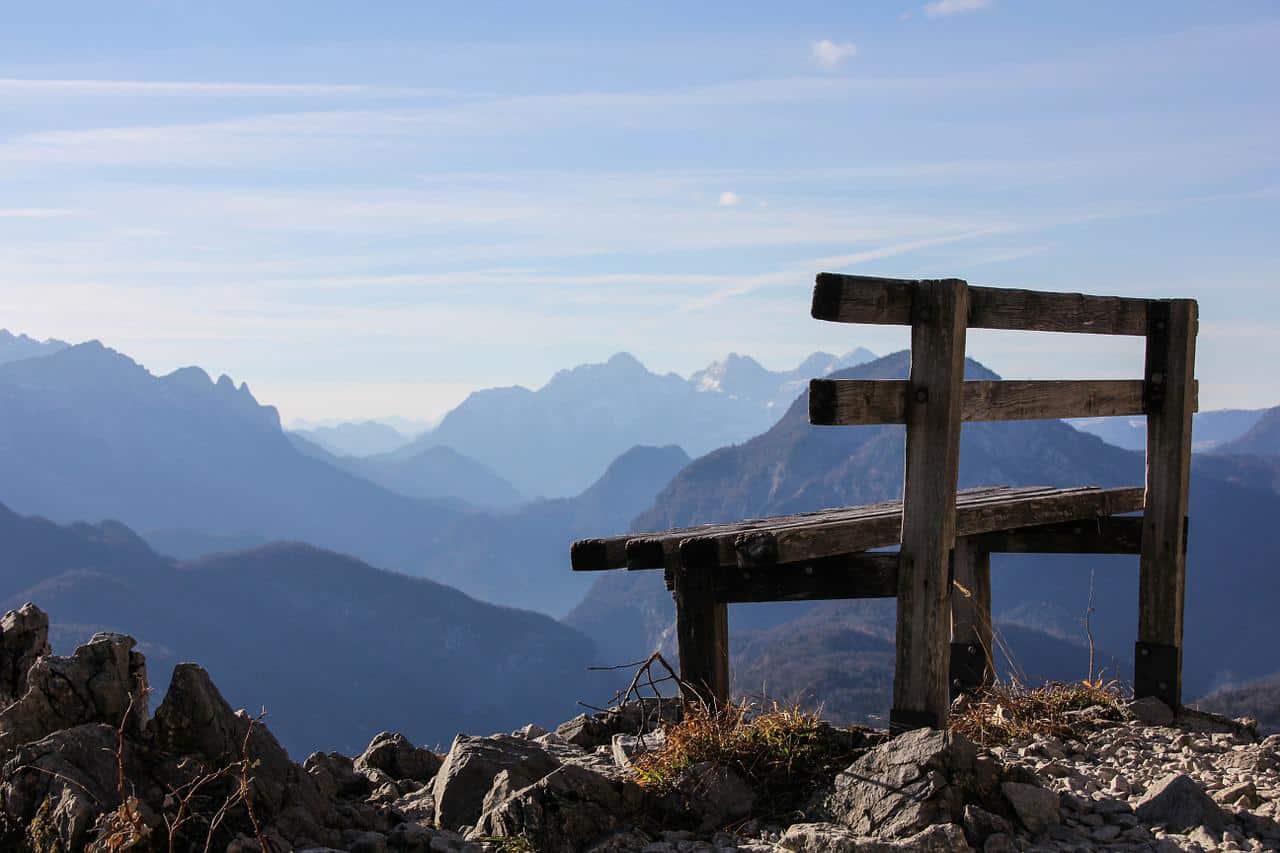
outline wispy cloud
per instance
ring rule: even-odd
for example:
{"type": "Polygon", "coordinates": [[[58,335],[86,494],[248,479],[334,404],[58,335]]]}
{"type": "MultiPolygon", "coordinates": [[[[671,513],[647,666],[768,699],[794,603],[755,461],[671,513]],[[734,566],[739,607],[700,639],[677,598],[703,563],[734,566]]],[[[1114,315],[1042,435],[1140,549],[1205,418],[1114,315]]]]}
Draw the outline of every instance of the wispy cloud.
{"type": "Polygon", "coordinates": [[[720,194],[718,201],[718,206],[723,207],[733,207],[741,205],[743,200],[738,194],[732,191],[725,191],[720,194]]]}
{"type": "Polygon", "coordinates": [[[843,61],[856,55],[858,47],[852,42],[845,42],[837,43],[828,39],[824,39],[811,44],[811,59],[817,64],[825,69],[832,70],[839,66],[843,61]]]}
{"type": "Polygon", "coordinates": [[[26,218],[41,219],[71,215],[72,211],[64,209],[50,208],[0,208],[0,218],[26,218]]]}
{"type": "Polygon", "coordinates": [[[290,84],[243,82],[97,79],[62,79],[0,78],[0,95],[125,96],[269,97],[278,98],[303,97],[420,97],[457,96],[459,91],[442,88],[387,87],[356,84],[290,84]]]}
{"type": "Polygon", "coordinates": [[[991,0],[936,0],[936,2],[929,3],[924,6],[925,14],[929,17],[944,17],[978,11],[989,8],[992,4],[991,0]]]}

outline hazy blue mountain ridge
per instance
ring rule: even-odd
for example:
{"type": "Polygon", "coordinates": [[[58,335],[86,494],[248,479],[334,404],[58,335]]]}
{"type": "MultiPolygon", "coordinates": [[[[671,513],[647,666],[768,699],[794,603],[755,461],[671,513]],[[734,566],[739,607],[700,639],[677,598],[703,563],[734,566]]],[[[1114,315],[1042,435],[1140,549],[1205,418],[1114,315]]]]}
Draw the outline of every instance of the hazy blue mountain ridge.
{"type": "Polygon", "coordinates": [[[271,728],[298,761],[315,748],[357,753],[378,730],[403,730],[415,742],[447,745],[457,731],[509,730],[530,720],[551,724],[572,714],[575,700],[599,701],[596,684],[583,670],[593,657],[588,639],[542,615],[482,603],[440,584],[377,569],[355,559],[299,543],[282,543],[181,563],[156,554],[134,533],[118,523],[60,525],[38,518],[21,516],[0,505],[0,608],[12,609],[31,599],[51,615],[54,651],[67,653],[97,630],[121,631],[135,637],[146,655],[152,684],[161,695],[175,663],[194,659],[207,668],[233,706],[268,710],[271,728]]]}

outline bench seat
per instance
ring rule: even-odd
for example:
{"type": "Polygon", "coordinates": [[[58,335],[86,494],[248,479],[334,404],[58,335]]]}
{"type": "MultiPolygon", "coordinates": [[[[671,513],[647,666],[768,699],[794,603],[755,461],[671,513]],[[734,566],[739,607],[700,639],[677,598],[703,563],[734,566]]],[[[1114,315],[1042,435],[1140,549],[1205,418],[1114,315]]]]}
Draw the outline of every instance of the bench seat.
{"type": "MultiPolygon", "coordinates": [[[[834,558],[899,545],[903,510],[902,501],[887,502],[730,523],[673,529],[661,532],[579,540],[571,546],[572,569],[586,571],[626,568],[634,570],[667,568],[677,563],[691,569],[723,567],[760,568],[834,558]]],[[[971,536],[1135,513],[1144,510],[1143,487],[1105,488],[1002,487],[961,490],[956,497],[956,536],[971,536]]]]}

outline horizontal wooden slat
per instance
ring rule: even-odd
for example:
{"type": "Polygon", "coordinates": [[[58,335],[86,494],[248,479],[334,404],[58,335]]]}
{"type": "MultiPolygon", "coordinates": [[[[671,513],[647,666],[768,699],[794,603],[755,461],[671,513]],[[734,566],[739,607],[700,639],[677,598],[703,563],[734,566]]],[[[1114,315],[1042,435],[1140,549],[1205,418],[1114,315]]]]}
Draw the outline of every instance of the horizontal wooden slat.
{"type": "MultiPolygon", "coordinates": [[[[1140,380],[1006,380],[964,382],[961,418],[966,422],[1144,415],[1144,382],[1140,380]]],[[[809,423],[817,425],[905,424],[907,396],[910,392],[909,382],[896,380],[847,380],[815,379],[810,382],[809,423]]]]}
{"type": "Polygon", "coordinates": [[[1073,521],[1028,528],[979,534],[968,538],[974,548],[982,551],[1000,553],[1052,553],[1139,554],[1141,550],[1143,520],[1141,516],[1113,516],[1080,521],[1073,521]]]}
{"type": "MultiPolygon", "coordinates": [[[[631,570],[664,568],[668,558],[678,555],[680,545],[683,541],[709,535],[749,531],[765,527],[777,527],[784,518],[787,523],[801,523],[900,512],[900,501],[888,501],[874,504],[820,510],[781,517],[748,519],[735,522],[695,526],[645,534],[631,534],[606,540],[612,543],[621,541],[625,546],[626,559],[600,568],[620,568],[624,565],[631,570]]],[[[1020,490],[1012,490],[1008,487],[985,487],[962,492],[968,499],[986,495],[1009,494],[1020,490]]]]}
{"type": "MultiPolygon", "coordinates": [[[[972,328],[1068,332],[1123,335],[1145,335],[1147,331],[1147,311],[1152,300],[1132,298],[971,286],[968,326],[972,328]]],[[[817,278],[812,305],[812,317],[836,322],[911,325],[912,294],[919,281],[828,273],[820,273],[817,278]]],[[[945,285],[945,280],[929,284],[945,285]]]]}
{"type": "MultiPolygon", "coordinates": [[[[702,568],[740,563],[739,551],[750,553],[752,562],[762,566],[778,562],[767,554],[777,534],[788,530],[822,524],[853,524],[863,535],[883,541],[881,545],[870,545],[865,549],[846,549],[843,553],[897,544],[902,514],[902,501],[890,501],[838,511],[827,511],[816,514],[801,514],[757,520],[747,527],[733,525],[708,527],[677,539],[678,558],[682,565],[702,568]]],[[[1000,487],[965,490],[957,498],[970,506],[982,502],[1050,494],[1057,491],[1050,487],[1026,487],[1017,489],[1000,487]]]]}
{"type": "Polygon", "coordinates": [[[759,569],[743,569],[736,566],[712,568],[716,599],[724,603],[869,598],[885,598],[897,595],[898,553],[863,553],[759,569]]]}
{"type": "MultiPolygon", "coordinates": [[[[1121,514],[1142,510],[1145,491],[1141,488],[1061,490],[1043,495],[957,505],[956,535],[961,536],[1007,529],[1121,514]]],[[[736,563],[745,566],[792,562],[889,546],[897,543],[899,531],[883,518],[869,524],[855,519],[797,526],[771,533],[762,531],[754,533],[751,541],[735,542],[736,563]]]]}

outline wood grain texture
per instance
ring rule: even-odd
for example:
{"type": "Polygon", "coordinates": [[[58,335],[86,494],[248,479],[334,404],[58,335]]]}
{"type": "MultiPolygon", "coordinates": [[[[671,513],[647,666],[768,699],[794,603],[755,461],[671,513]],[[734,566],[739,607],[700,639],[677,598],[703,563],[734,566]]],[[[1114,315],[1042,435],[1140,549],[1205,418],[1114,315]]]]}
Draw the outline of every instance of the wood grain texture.
{"type": "Polygon", "coordinates": [[[1149,659],[1140,654],[1135,666],[1135,685],[1160,696],[1174,708],[1181,703],[1181,656],[1186,564],[1186,523],[1192,435],[1195,345],[1199,310],[1194,300],[1174,300],[1153,318],[1147,346],[1146,380],[1151,389],[1148,400],[1146,470],[1146,509],[1143,522],[1139,591],[1139,643],[1170,647],[1175,661],[1171,672],[1144,671],[1149,659]]]}
{"type": "Polygon", "coordinates": [[[1010,530],[1001,530],[967,537],[979,548],[990,553],[1065,553],[1088,554],[1139,554],[1141,550],[1143,519],[1139,516],[1116,516],[1081,520],[1010,530]]]}
{"type": "MultiPolygon", "coordinates": [[[[964,382],[960,419],[965,422],[1046,419],[1139,415],[1145,413],[1146,401],[1144,380],[1005,380],[964,382]]],[[[906,381],[814,379],[810,383],[809,423],[817,425],[905,424],[909,385],[906,381]]]]}
{"type": "Polygon", "coordinates": [[[716,600],[712,572],[676,568],[673,595],[676,606],[680,675],[687,684],[685,700],[712,702],[722,706],[729,700],[729,660],[727,606],[716,600]]]}
{"type": "Polygon", "coordinates": [[[743,569],[736,566],[724,566],[713,569],[717,601],[727,603],[872,598],[894,597],[897,592],[898,555],[894,553],[860,553],[795,564],[786,564],[760,569],[743,569]]]}
{"type": "Polygon", "coordinates": [[[897,604],[896,651],[893,709],[898,720],[932,718],[940,728],[946,723],[950,703],[949,684],[950,596],[949,561],[956,534],[956,506],[964,361],[969,294],[966,283],[954,280],[915,285],[912,303],[910,390],[907,398],[905,469],[897,604]]]}
{"type": "MultiPolygon", "coordinates": [[[[977,684],[989,684],[994,676],[992,642],[990,555],[978,545],[975,538],[959,537],[952,554],[952,575],[951,604],[952,626],[951,642],[953,646],[960,645],[976,647],[976,656],[983,675],[977,680],[977,684]]],[[[978,686],[974,684],[955,685],[950,685],[953,694],[960,688],[978,686]]]]}
{"type": "MultiPolygon", "coordinates": [[[[1060,293],[970,286],[967,325],[971,328],[1003,329],[1125,335],[1146,335],[1148,308],[1153,300],[1071,293],[1060,293]]],[[[912,289],[918,281],[827,273],[817,276],[811,312],[815,319],[837,322],[906,325],[911,324],[912,289]]]]}

